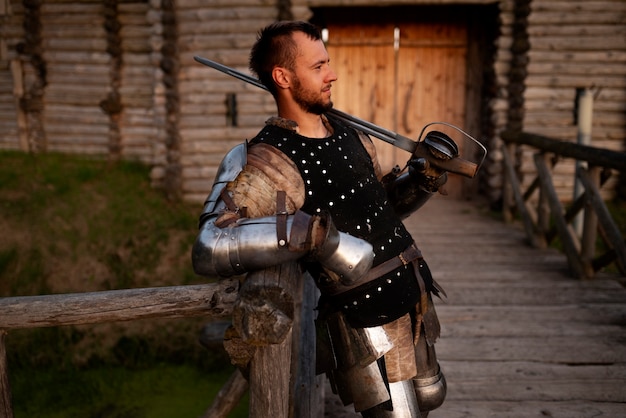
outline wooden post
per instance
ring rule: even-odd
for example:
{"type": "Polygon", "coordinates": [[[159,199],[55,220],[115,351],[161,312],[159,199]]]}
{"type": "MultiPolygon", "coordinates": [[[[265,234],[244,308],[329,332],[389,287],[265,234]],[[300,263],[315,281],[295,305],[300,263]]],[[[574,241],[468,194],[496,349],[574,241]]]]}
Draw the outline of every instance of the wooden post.
{"type": "MultiPolygon", "coordinates": [[[[576,99],[578,130],[577,139],[577,143],[583,145],[591,145],[591,136],[593,109],[593,97],[591,89],[587,88],[577,89],[576,99]]],[[[580,238],[585,233],[584,226],[584,215],[580,214],[575,217],[573,221],[573,225],[575,230],[580,238]]],[[[574,193],[574,200],[579,197],[582,193],[580,181],[575,172],[574,193]]],[[[576,171],[585,165],[582,161],[576,159],[576,171]]],[[[584,254],[585,248],[583,247],[581,255],[584,259],[584,254]]],[[[595,245],[595,236],[594,238],[594,247],[595,245]]]]}
{"type": "MultiPolygon", "coordinates": [[[[593,261],[595,254],[596,243],[598,223],[598,218],[591,203],[591,199],[587,199],[585,203],[585,209],[581,229],[581,260],[587,272],[587,277],[592,277],[595,273],[593,267],[593,261]]],[[[588,168],[588,173],[591,184],[598,189],[600,188],[600,167],[593,166],[588,168]]]]}
{"type": "Polygon", "coordinates": [[[11,401],[11,394],[8,376],[8,368],[6,355],[5,338],[7,333],[4,329],[0,329],[0,418],[13,418],[13,413],[11,401]]]}
{"type": "MultiPolygon", "coordinates": [[[[522,219],[527,236],[532,246],[538,248],[545,248],[546,245],[544,236],[538,234],[532,220],[521,192],[521,188],[511,161],[511,157],[506,148],[508,147],[503,147],[503,162],[505,170],[505,175],[507,179],[505,191],[507,189],[516,202],[518,211],[522,219]]],[[[508,203],[503,206],[509,214],[508,217],[505,213],[505,222],[513,222],[513,217],[510,209],[510,205],[508,203]]],[[[511,197],[507,196],[505,202],[511,197]]]]}
{"type": "Polygon", "coordinates": [[[295,311],[301,313],[298,326],[300,330],[298,338],[293,338],[293,352],[292,357],[295,361],[291,367],[295,372],[295,378],[293,395],[291,401],[291,411],[290,416],[296,418],[307,418],[322,417],[324,413],[324,375],[316,376],[316,353],[315,310],[320,293],[314,283],[313,278],[306,274],[304,278],[302,304],[301,309],[295,311]]]}
{"type": "Polygon", "coordinates": [[[290,386],[291,358],[291,340],[294,330],[289,330],[286,340],[279,344],[270,344],[259,348],[252,360],[250,366],[249,418],[264,418],[268,417],[283,418],[289,417],[290,386]]]}
{"type": "Polygon", "coordinates": [[[249,387],[248,382],[242,375],[240,371],[236,370],[218,393],[210,408],[204,413],[203,418],[226,418],[241,399],[249,387]]]}
{"type": "Polygon", "coordinates": [[[572,274],[577,278],[586,278],[586,270],[583,266],[579,256],[580,244],[573,230],[565,221],[563,214],[563,208],[554,189],[551,173],[548,168],[543,155],[537,153],[534,157],[535,162],[541,182],[541,189],[554,219],[555,225],[563,244],[563,249],[567,257],[572,274]]]}
{"type": "Polygon", "coordinates": [[[315,290],[307,290],[303,304],[303,290],[310,287],[305,285],[305,280],[313,281],[305,276],[297,263],[287,263],[249,274],[240,290],[240,299],[233,311],[233,325],[245,343],[256,347],[249,364],[249,417],[254,418],[274,417],[279,418],[314,416],[310,410],[315,408],[310,406],[319,402],[322,385],[316,384],[314,363],[315,359],[314,329],[312,319],[315,294],[315,290]]]}
{"type": "MultiPolygon", "coordinates": [[[[537,205],[537,226],[538,230],[542,237],[546,236],[550,229],[550,206],[548,200],[546,189],[543,187],[540,188],[540,193],[537,205]]],[[[544,163],[542,166],[545,167],[546,171],[549,173],[547,162],[548,158],[547,154],[538,154],[535,156],[536,162],[540,157],[544,163]]]]}
{"type": "MultiPolygon", "coordinates": [[[[503,200],[502,205],[504,222],[508,223],[512,223],[514,219],[512,208],[514,204],[514,198],[516,197],[514,193],[514,185],[517,181],[513,164],[513,156],[516,145],[512,144],[508,144],[504,143],[502,147],[503,157],[502,163],[504,166],[503,200]]],[[[520,204],[519,199],[516,199],[518,208],[520,208],[520,204]]]]}

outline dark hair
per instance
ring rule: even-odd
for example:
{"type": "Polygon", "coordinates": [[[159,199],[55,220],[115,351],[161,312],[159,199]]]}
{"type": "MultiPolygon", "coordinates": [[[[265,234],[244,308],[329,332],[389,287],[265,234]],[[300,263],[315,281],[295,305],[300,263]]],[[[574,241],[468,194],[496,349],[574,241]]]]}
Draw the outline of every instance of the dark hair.
{"type": "Polygon", "coordinates": [[[295,32],[301,32],[305,34],[313,40],[321,40],[322,36],[320,30],[311,23],[303,21],[278,21],[267,26],[259,31],[256,41],[251,50],[249,58],[249,68],[258,78],[260,82],[268,88],[272,95],[276,95],[277,90],[272,78],[272,71],[275,66],[281,66],[293,71],[297,54],[297,47],[291,35],[295,32]]]}

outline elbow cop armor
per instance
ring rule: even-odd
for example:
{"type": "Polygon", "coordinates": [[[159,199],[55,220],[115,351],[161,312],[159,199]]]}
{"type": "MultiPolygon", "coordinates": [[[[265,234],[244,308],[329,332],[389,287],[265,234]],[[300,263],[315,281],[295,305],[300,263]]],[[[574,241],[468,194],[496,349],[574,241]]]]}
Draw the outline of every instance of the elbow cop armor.
{"type": "Polygon", "coordinates": [[[342,285],[353,285],[369,271],[373,258],[373,252],[370,244],[347,234],[336,231],[330,222],[298,211],[295,215],[289,215],[285,221],[285,228],[288,240],[282,240],[277,237],[278,217],[274,216],[251,219],[242,219],[224,228],[219,228],[211,221],[204,223],[194,247],[192,255],[194,267],[198,274],[207,275],[215,274],[226,277],[269,267],[298,259],[304,256],[312,257],[338,276],[342,285]],[[310,233],[317,234],[315,230],[324,235],[323,239],[317,245],[310,233]]]}

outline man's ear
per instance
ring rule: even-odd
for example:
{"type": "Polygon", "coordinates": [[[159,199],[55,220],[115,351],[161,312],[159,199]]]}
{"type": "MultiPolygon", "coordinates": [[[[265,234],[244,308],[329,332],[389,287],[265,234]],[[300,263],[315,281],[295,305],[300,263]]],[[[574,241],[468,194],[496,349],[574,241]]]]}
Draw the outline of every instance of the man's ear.
{"type": "Polygon", "coordinates": [[[274,81],[278,88],[284,89],[290,87],[290,74],[286,68],[280,67],[275,67],[272,71],[272,76],[274,81]]]}

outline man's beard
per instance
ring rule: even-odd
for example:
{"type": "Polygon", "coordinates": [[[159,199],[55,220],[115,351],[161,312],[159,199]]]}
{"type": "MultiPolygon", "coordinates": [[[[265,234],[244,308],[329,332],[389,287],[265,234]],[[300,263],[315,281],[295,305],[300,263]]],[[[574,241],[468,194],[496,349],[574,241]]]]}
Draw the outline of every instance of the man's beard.
{"type": "Polygon", "coordinates": [[[305,111],[309,113],[320,115],[327,112],[332,109],[333,105],[332,101],[324,102],[322,101],[321,97],[317,96],[313,93],[304,90],[297,76],[293,81],[294,89],[293,96],[296,103],[305,111]]]}

